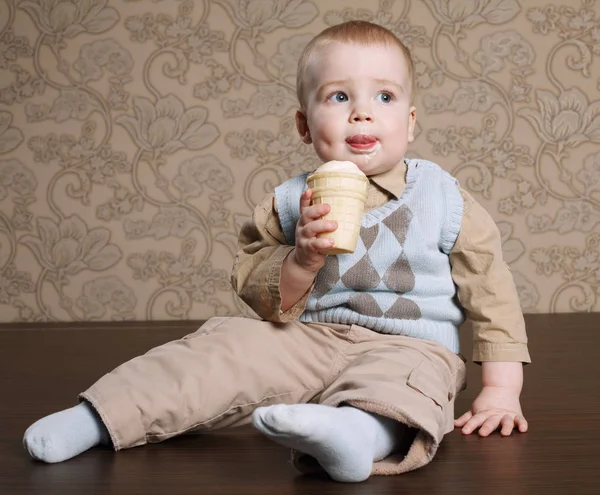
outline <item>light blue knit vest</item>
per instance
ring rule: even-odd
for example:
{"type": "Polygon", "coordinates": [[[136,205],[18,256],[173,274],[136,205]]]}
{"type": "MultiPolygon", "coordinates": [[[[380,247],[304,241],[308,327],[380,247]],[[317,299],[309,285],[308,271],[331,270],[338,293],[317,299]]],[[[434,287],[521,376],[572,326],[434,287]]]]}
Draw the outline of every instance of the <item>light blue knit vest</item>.
{"type": "MultiPolygon", "coordinates": [[[[455,244],[462,222],[463,202],[455,179],[437,165],[425,160],[407,160],[407,183],[401,197],[363,214],[359,239],[354,253],[328,256],[325,264],[318,274],[304,311],[298,320],[306,322],[357,324],[378,332],[402,335],[438,342],[454,352],[459,353],[459,326],[464,320],[464,314],[457,301],[448,255],[455,244]]],[[[304,188],[307,174],[302,174],[283,183],[275,189],[279,217],[287,242],[291,245],[295,245],[295,227],[300,214],[299,201],[304,188]]]]}

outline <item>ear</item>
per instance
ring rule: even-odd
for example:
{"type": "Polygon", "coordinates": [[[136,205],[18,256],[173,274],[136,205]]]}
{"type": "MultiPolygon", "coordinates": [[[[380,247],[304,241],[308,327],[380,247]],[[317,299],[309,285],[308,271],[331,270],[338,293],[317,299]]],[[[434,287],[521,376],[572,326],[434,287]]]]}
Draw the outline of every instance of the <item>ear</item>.
{"type": "Polygon", "coordinates": [[[310,135],[310,131],[307,120],[305,112],[301,110],[298,110],[295,115],[296,125],[297,130],[302,139],[305,144],[311,144],[312,140],[310,135]]]}
{"type": "Polygon", "coordinates": [[[416,109],[413,105],[410,109],[409,119],[408,126],[408,142],[411,143],[414,141],[414,131],[416,123],[416,109]]]}

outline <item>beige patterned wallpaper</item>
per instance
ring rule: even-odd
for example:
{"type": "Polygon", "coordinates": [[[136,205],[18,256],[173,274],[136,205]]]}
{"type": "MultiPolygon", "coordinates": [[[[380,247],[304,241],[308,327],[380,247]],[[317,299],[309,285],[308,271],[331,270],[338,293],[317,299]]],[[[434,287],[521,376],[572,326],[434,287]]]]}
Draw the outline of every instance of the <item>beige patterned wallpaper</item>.
{"type": "Polygon", "coordinates": [[[392,29],[413,51],[416,63],[418,134],[409,154],[432,159],[454,174],[494,216],[502,233],[505,255],[514,275],[525,312],[600,311],[600,5],[590,0],[372,0],[0,0],[0,321],[45,320],[197,319],[226,314],[249,314],[230,289],[229,276],[238,230],[264,192],[280,181],[317,165],[314,153],[298,139],[293,125],[295,60],[310,37],[328,25],[352,18],[370,19],[392,29]]]}

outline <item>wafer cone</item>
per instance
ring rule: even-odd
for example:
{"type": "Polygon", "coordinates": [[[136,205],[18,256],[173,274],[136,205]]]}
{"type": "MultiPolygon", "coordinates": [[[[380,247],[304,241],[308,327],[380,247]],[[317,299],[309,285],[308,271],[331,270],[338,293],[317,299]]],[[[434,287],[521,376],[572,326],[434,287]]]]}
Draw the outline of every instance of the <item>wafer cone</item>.
{"type": "Polygon", "coordinates": [[[360,231],[361,221],[367,196],[368,178],[363,174],[340,172],[320,172],[316,171],[307,177],[307,186],[313,190],[312,204],[321,204],[326,203],[330,205],[331,211],[322,218],[329,220],[334,220],[338,222],[338,226],[335,231],[318,234],[319,238],[330,238],[334,239],[334,246],[326,250],[321,250],[326,254],[354,253],[360,231]]]}

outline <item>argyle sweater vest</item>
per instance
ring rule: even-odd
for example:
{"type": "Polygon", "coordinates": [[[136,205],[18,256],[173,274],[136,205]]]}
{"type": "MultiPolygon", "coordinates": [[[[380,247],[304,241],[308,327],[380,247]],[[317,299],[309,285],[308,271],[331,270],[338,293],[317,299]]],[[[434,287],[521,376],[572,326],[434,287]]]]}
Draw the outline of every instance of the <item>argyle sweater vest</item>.
{"type": "MultiPolygon", "coordinates": [[[[437,165],[424,159],[407,160],[407,175],[406,186],[401,197],[363,214],[359,239],[354,254],[328,255],[324,267],[319,271],[304,311],[298,319],[305,322],[356,324],[377,332],[401,335],[438,342],[454,352],[459,353],[459,326],[465,319],[457,300],[448,256],[456,241],[462,221],[463,202],[455,179],[437,165]]],[[[300,214],[299,207],[300,197],[306,186],[305,182],[308,172],[288,180],[275,189],[279,218],[287,243],[295,245],[295,227],[300,214]]]]}

